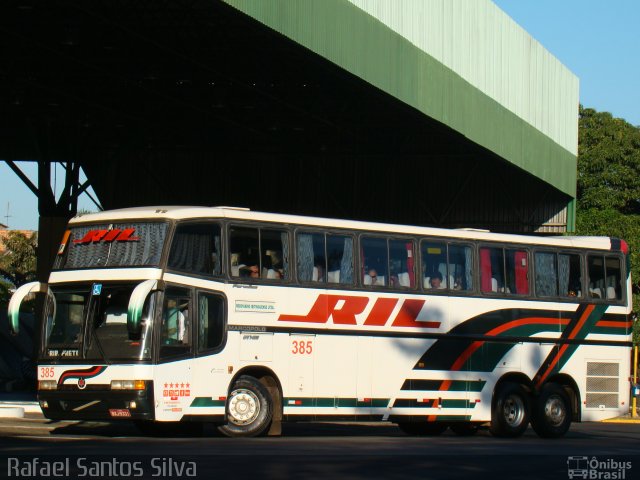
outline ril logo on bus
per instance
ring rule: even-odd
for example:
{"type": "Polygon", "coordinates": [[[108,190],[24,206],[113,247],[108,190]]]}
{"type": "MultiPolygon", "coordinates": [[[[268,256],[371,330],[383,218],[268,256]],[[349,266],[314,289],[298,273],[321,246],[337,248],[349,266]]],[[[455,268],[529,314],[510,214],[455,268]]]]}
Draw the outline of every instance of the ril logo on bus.
{"type": "Polygon", "coordinates": [[[141,237],[132,237],[135,232],[135,228],[122,229],[113,229],[109,230],[105,229],[97,229],[88,231],[84,237],[73,241],[74,244],[83,244],[103,242],[109,243],[115,241],[121,242],[126,241],[139,241],[141,237]]]}
{"type": "MultiPolygon", "coordinates": [[[[278,321],[286,321],[323,324],[327,323],[329,318],[333,318],[333,324],[342,325],[357,325],[357,316],[364,312],[370,301],[369,297],[361,296],[353,296],[320,294],[317,299],[306,315],[298,315],[280,314],[278,321]]],[[[436,329],[440,327],[441,322],[435,321],[418,321],[417,319],[426,301],[419,299],[405,299],[401,305],[400,309],[391,322],[391,326],[397,327],[431,328],[436,329]]],[[[378,298],[373,305],[362,326],[384,326],[388,324],[392,314],[400,300],[396,298],[378,298]]]]}

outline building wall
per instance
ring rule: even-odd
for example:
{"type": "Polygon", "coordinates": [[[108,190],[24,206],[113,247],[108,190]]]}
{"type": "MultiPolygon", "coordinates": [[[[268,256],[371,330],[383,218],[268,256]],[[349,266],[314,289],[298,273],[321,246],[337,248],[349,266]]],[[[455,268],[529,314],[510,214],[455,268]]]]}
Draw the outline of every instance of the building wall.
{"type": "Polygon", "coordinates": [[[250,0],[223,0],[230,5],[420,112],[460,133],[476,144],[549,184],[570,197],[576,196],[577,125],[578,121],[578,80],[568,70],[489,0],[329,0],[317,1],[277,0],[258,2],[250,0]]]}
{"type": "Polygon", "coordinates": [[[508,109],[573,154],[577,156],[579,88],[579,79],[536,40],[490,0],[348,0],[353,4],[374,17],[455,72],[468,82],[508,109]]]}

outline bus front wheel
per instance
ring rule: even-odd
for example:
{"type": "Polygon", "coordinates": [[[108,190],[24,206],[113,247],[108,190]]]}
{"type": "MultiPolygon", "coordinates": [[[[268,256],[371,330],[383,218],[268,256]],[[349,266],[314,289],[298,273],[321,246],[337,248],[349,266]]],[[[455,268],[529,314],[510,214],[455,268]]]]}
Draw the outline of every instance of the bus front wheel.
{"type": "Polygon", "coordinates": [[[557,438],[563,436],[569,429],[572,419],[572,412],[571,403],[569,397],[565,391],[560,385],[553,383],[549,383],[544,386],[535,401],[532,413],[531,423],[534,430],[540,437],[547,438],[557,438]]]}
{"type": "Polygon", "coordinates": [[[501,437],[517,437],[523,434],[528,426],[530,413],[529,396],[522,386],[515,383],[508,382],[501,385],[495,394],[491,421],[490,431],[494,436],[501,437]]]}
{"type": "Polygon", "coordinates": [[[265,433],[271,424],[273,413],[273,400],[268,390],[254,377],[245,375],[239,377],[235,382],[228,397],[226,407],[227,423],[218,428],[222,433],[230,437],[253,437],[265,433]]]}

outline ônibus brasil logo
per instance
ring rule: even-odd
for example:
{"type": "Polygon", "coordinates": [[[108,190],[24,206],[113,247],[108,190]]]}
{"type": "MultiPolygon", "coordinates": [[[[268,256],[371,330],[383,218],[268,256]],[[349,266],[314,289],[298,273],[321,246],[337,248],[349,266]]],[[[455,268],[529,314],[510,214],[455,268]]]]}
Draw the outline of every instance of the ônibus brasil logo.
{"type": "Polygon", "coordinates": [[[614,480],[626,480],[627,470],[632,469],[632,462],[613,459],[600,460],[596,457],[580,456],[570,456],[567,460],[568,475],[569,479],[579,478],[583,479],[614,480]]]}

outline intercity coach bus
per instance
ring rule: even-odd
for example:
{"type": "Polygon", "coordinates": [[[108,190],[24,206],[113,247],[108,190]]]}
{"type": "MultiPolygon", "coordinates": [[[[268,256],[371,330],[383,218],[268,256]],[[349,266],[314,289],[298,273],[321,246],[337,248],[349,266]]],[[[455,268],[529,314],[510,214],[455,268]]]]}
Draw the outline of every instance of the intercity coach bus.
{"type": "Polygon", "coordinates": [[[151,207],[100,212],[72,218],[60,245],[48,284],[34,283],[18,288],[9,305],[10,328],[18,332],[20,303],[32,292],[46,294],[38,369],[38,399],[45,417],[52,419],[128,419],[147,427],[193,421],[214,423],[228,436],[278,435],[282,421],[357,420],[394,422],[407,434],[436,435],[448,429],[465,436],[486,425],[495,436],[517,437],[530,425],[542,437],[561,437],[573,421],[593,421],[628,412],[631,335],[631,288],[628,247],[623,240],[601,237],[553,237],[523,236],[464,229],[449,230],[264,213],[229,207],[151,207]]]}

